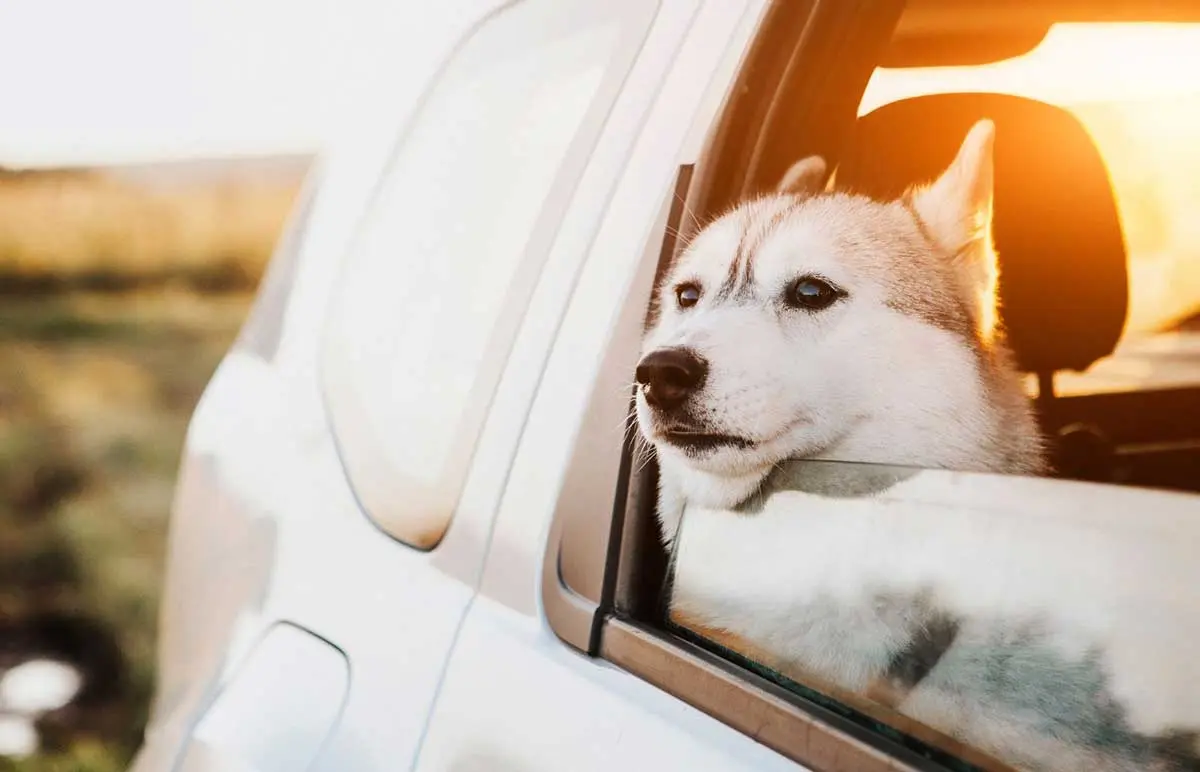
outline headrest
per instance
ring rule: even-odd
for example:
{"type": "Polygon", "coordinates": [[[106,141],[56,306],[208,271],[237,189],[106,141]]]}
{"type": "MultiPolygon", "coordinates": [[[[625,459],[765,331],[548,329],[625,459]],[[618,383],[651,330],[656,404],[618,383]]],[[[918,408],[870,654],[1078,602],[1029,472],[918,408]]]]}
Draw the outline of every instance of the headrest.
{"type": "Polygon", "coordinates": [[[836,186],[882,199],[896,198],[913,183],[931,182],[951,163],[972,124],[983,118],[991,119],[996,127],[994,158],[994,238],[999,260],[1000,316],[1020,368],[1027,372],[1081,371],[1112,352],[1122,333],[1127,313],[1128,295],[1125,243],[1106,167],[1084,126],[1067,111],[1038,101],[1004,94],[962,93],[916,97],[884,105],[860,118],[840,159],[836,174],[836,186]]]}

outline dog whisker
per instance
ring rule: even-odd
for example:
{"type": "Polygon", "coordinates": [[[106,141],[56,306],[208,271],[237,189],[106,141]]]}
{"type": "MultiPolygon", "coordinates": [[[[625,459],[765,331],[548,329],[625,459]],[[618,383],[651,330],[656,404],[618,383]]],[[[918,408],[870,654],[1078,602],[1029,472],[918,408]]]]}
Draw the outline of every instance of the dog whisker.
{"type": "Polygon", "coordinates": [[[641,474],[646,468],[655,457],[655,447],[639,435],[635,439],[633,451],[633,470],[634,474],[641,474]]]}
{"type": "Polygon", "coordinates": [[[637,414],[631,411],[618,425],[622,432],[625,439],[628,440],[631,432],[636,430],[637,426],[637,414]]]}
{"type": "Polygon", "coordinates": [[[677,190],[674,195],[683,208],[683,212],[691,221],[693,228],[693,232],[698,232],[702,227],[700,218],[695,213],[688,204],[686,199],[677,190]]]}

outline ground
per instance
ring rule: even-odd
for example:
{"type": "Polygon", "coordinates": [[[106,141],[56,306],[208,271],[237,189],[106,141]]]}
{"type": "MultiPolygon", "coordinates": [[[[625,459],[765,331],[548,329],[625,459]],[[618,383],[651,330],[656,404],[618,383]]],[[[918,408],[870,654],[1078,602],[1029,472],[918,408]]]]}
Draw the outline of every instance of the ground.
{"type": "MultiPolygon", "coordinates": [[[[154,644],[167,522],[174,481],[188,419],[210,375],[235,336],[252,298],[246,291],[215,294],[157,289],[138,293],[96,294],[65,292],[0,298],[0,620],[11,627],[67,625],[81,628],[94,657],[109,654],[100,664],[112,679],[87,708],[48,718],[43,727],[44,753],[19,763],[0,759],[0,769],[95,772],[125,769],[140,740],[153,686],[154,644]]],[[[0,649],[19,638],[0,629],[0,649]]]]}
{"type": "Polygon", "coordinates": [[[307,158],[204,160],[139,167],[45,170],[0,169],[0,672],[39,653],[80,658],[95,677],[72,705],[43,717],[39,725],[42,751],[18,762],[0,755],[0,772],[108,772],[125,769],[140,743],[154,686],[155,642],[166,533],[178,464],[189,418],[211,374],[238,331],[309,163],[307,158]]]}

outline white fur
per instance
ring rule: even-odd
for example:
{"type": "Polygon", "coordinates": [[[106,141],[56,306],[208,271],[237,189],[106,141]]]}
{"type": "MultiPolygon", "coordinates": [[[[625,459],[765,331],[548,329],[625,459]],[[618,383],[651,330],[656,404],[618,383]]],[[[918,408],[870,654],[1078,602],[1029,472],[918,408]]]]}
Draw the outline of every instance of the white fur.
{"type": "MultiPolygon", "coordinates": [[[[676,554],[671,612],[749,643],[771,666],[800,680],[808,676],[859,693],[879,682],[936,610],[959,624],[954,646],[896,709],[1016,763],[1054,770],[1131,768],[1112,752],[1044,733],[1039,712],[992,704],[994,699],[1035,699],[1035,683],[972,692],[971,645],[1000,646],[1023,631],[1033,633],[1011,646],[1022,656],[1045,656],[1046,670],[1069,690],[1101,672],[1104,697],[1118,704],[1130,731],[1150,736],[1200,725],[1200,660],[1188,654],[1200,631],[1190,594],[1172,596],[1170,588],[1191,587],[1200,575],[1177,535],[1197,530],[1183,498],[1163,495],[1163,513],[1134,523],[1099,516],[1112,495],[1124,496],[1131,508],[1146,499],[1101,487],[948,473],[918,473],[872,494],[842,497],[790,489],[777,490],[756,510],[741,509],[793,459],[819,459],[981,472],[1037,473],[1043,469],[1042,449],[1028,404],[996,326],[996,272],[991,240],[993,127],[986,120],[972,128],[952,165],[932,184],[912,191],[906,206],[824,192],[825,163],[807,158],[787,173],[778,194],[747,203],[711,223],[687,246],[660,289],[658,318],[645,335],[643,352],[683,346],[705,358],[709,375],[682,410],[667,415],[638,394],[637,417],[642,436],[654,445],[661,471],[659,513],[664,539],[676,554]],[[787,283],[805,274],[823,277],[846,291],[846,297],[821,312],[798,310],[774,302],[787,283]],[[691,452],[673,445],[665,433],[682,419],[701,430],[741,438],[745,444],[691,452]],[[740,295],[717,296],[735,255],[753,250],[753,280],[740,295]],[[704,290],[695,307],[677,307],[674,287],[692,281],[704,290]],[[1015,505],[1043,501],[1015,517],[1015,505]]],[[[1067,729],[1078,716],[1060,715],[1067,729]]],[[[1072,711],[1068,693],[1059,708],[1072,711]]]]}
{"type": "MultiPolygon", "coordinates": [[[[1056,649],[1067,664],[1094,652],[1111,680],[1106,691],[1127,714],[1131,729],[1149,736],[1200,725],[1200,660],[1193,653],[1200,629],[1193,592],[1198,574],[1191,545],[1199,534],[1191,497],[1161,493],[1154,510],[1129,517],[1145,500],[1146,492],[1080,484],[1067,487],[1043,481],[922,472],[872,498],[833,498],[794,491],[774,493],[761,511],[745,516],[721,509],[689,505],[678,538],[672,610],[753,643],[776,658],[766,664],[786,674],[813,673],[840,687],[860,693],[883,675],[891,656],[907,642],[908,631],[874,605],[879,594],[903,596],[933,589],[932,603],[964,621],[958,639],[965,642],[1006,633],[1006,627],[1035,621],[1045,635],[1038,643],[1056,649]],[[1097,515],[1117,511],[1119,519],[1097,515]]],[[[940,688],[918,688],[896,707],[908,715],[993,752],[1009,754],[1027,744],[1052,740],[1023,727],[1029,716],[1007,717],[988,695],[953,695],[940,688]]],[[[1078,770],[1079,759],[1064,744],[1049,744],[1055,754],[1040,760],[1046,769],[1078,770]]],[[[1069,665],[1054,686],[1072,689],[1069,665]]]]}
{"type": "Polygon", "coordinates": [[[695,503],[728,507],[745,498],[780,460],[801,457],[887,462],[970,470],[1035,471],[1041,468],[1040,442],[1015,373],[1007,370],[1007,352],[994,341],[995,259],[990,240],[992,124],[983,121],[971,130],[955,162],[929,187],[915,191],[912,204],[939,243],[937,274],[923,279],[912,259],[914,250],[930,251],[910,213],[898,204],[885,205],[836,194],[797,203],[791,191],[819,186],[825,163],[806,158],[789,171],[780,187],[789,192],[747,203],[703,229],[686,248],[660,291],[660,318],[645,334],[643,352],[672,347],[691,347],[709,362],[710,374],[693,410],[708,430],[738,436],[754,443],[750,448],[724,447],[697,456],[662,441],[662,422],[641,393],[637,401],[638,424],[645,438],[655,445],[668,496],[678,487],[695,503]],[[938,301],[967,308],[982,347],[993,346],[996,359],[983,362],[962,338],[928,323],[911,311],[931,298],[897,296],[900,282],[908,283],[908,295],[921,295],[935,279],[938,301]],[[789,281],[806,274],[824,277],[850,293],[844,300],[818,313],[780,309],[774,301],[789,281]],[[713,298],[748,232],[754,232],[754,299],[739,302],[713,298]],[[706,293],[694,308],[677,308],[673,288],[684,282],[697,282],[706,293]]]}

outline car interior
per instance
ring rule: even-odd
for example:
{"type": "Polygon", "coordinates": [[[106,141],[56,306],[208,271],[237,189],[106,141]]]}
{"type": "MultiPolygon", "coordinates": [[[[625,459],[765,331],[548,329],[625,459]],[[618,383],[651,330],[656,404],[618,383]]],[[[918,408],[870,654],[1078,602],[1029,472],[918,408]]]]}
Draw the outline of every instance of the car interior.
{"type": "MultiPolygon", "coordinates": [[[[953,148],[971,123],[986,116],[997,124],[994,231],[999,258],[1001,318],[1021,369],[1037,377],[1037,410],[1060,477],[1200,492],[1200,383],[1178,383],[1123,390],[1090,386],[1089,375],[1114,353],[1125,331],[1131,289],[1130,252],[1107,163],[1087,127],[1067,108],[1006,94],[931,94],[887,104],[859,117],[849,133],[838,163],[838,183],[876,195],[892,195],[909,184],[928,178],[953,155],[953,148]],[[1082,375],[1068,393],[1055,389],[1062,373],[1082,375]]],[[[1184,23],[1200,21],[1200,6],[1193,2],[1141,3],[1115,2],[969,3],[940,0],[910,1],[879,64],[887,66],[965,65],[1022,55],[1042,44],[1054,23],[1067,22],[1135,22],[1184,23]]]]}
{"type": "MultiPolygon", "coordinates": [[[[1028,387],[1059,478],[1200,492],[1200,379],[1146,387],[1089,386],[1089,374],[1113,358],[1129,328],[1131,246],[1108,162],[1089,127],[1067,106],[981,87],[959,88],[893,100],[859,113],[863,95],[876,68],[897,70],[982,67],[1030,54],[1059,23],[1186,23],[1200,34],[1200,2],[1176,0],[1151,4],[1118,0],[911,0],[879,13],[878,26],[861,26],[854,40],[825,49],[808,45],[806,54],[780,54],[773,93],[749,95],[735,91],[699,165],[683,168],[658,271],[660,279],[698,221],[749,194],[771,189],[793,162],[814,153],[825,157],[836,188],[882,198],[893,198],[912,185],[929,181],[951,161],[971,124],[986,117],[996,124],[994,236],[999,258],[1001,321],[1020,369],[1027,374],[1028,387]]],[[[770,679],[771,673],[666,621],[665,609],[670,593],[670,556],[661,548],[655,518],[657,470],[651,459],[637,463],[616,501],[621,553],[610,603],[618,615],[659,627],[770,679]]],[[[763,81],[771,81],[752,51],[747,69],[763,81]]],[[[794,31],[790,40],[764,40],[759,44],[799,48],[794,31]]],[[[1188,330],[1186,320],[1162,331],[1188,330]]],[[[631,441],[626,450],[626,470],[634,450],[631,441]]],[[[829,706],[818,694],[805,698],[829,706]]],[[[946,747],[945,737],[931,744],[946,747]]]]}
{"type": "Polygon", "coordinates": [[[952,160],[962,138],[976,121],[989,117],[996,125],[993,235],[999,260],[1001,318],[1019,369],[1037,376],[1037,402],[1044,435],[1054,439],[1055,467],[1060,475],[1103,481],[1117,480],[1114,436],[1124,443],[1138,438],[1116,432],[1107,419],[1114,411],[1101,407],[1067,422],[1059,411],[1072,398],[1055,396],[1054,375],[1062,370],[1084,371],[1114,350],[1125,325],[1128,301],[1126,251],[1118,212],[1104,161],[1082,124],[1065,109],[1008,94],[962,93],[929,95],[890,103],[858,118],[837,165],[837,186],[886,200],[900,196],[912,184],[931,179],[952,160]]]}
{"type": "MultiPolygon", "coordinates": [[[[1108,165],[1088,128],[1070,109],[1032,98],[983,90],[925,94],[890,102],[860,115],[852,115],[866,86],[863,71],[849,64],[819,98],[824,114],[780,115],[763,129],[741,194],[770,187],[793,161],[814,152],[826,156],[837,188],[880,198],[894,198],[911,185],[931,180],[951,159],[972,123],[988,117],[996,124],[994,237],[999,258],[1001,321],[1021,370],[1026,374],[1057,477],[1200,492],[1200,382],[1117,388],[1090,377],[1094,367],[1112,357],[1125,332],[1130,299],[1129,248],[1108,165]],[[853,93],[853,98],[828,96],[835,89],[853,93]],[[1072,377],[1070,390],[1058,387],[1064,377],[1072,377]]],[[[1200,2],[1132,3],[1128,2],[909,0],[883,46],[869,55],[864,44],[864,69],[968,68],[1024,56],[1041,45],[1054,25],[1062,23],[1200,23],[1200,2]]],[[[773,107],[813,103],[812,83],[786,83],[772,101],[773,107]]],[[[711,192],[690,209],[713,212],[702,204],[714,198],[719,209],[738,196],[711,192]]]]}

